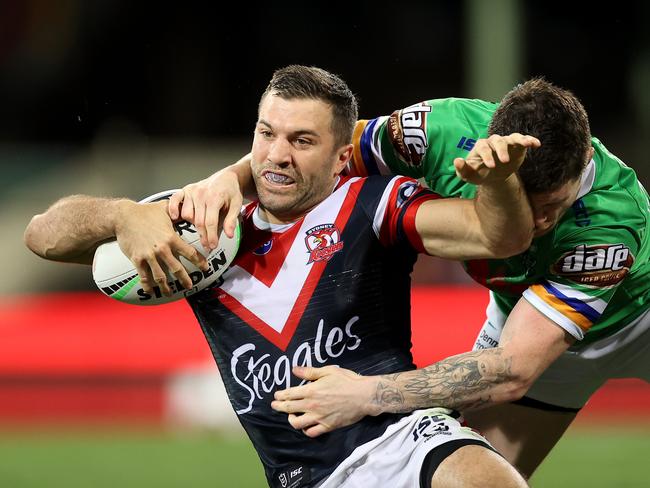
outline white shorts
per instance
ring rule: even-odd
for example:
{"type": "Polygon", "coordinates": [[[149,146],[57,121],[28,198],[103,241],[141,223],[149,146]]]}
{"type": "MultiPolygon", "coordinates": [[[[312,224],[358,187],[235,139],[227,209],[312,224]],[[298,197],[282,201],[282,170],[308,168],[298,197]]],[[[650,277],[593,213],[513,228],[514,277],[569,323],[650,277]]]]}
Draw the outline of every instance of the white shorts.
{"type": "MultiPolygon", "coordinates": [[[[594,392],[600,388],[607,380],[618,378],[639,378],[650,382],[650,309],[622,329],[611,335],[582,347],[577,343],[569,350],[564,353],[544,371],[527,392],[525,397],[555,406],[571,409],[579,409],[583,407],[594,392]]],[[[478,335],[473,350],[495,347],[498,343],[506,317],[498,308],[491,297],[486,313],[487,319],[478,335]]]]}
{"type": "Polygon", "coordinates": [[[420,486],[420,474],[426,455],[439,446],[455,441],[466,441],[465,444],[480,444],[492,448],[486,439],[471,429],[462,425],[449,415],[453,411],[442,408],[432,408],[424,410],[418,410],[387,428],[383,435],[356,448],[337,468],[328,478],[318,485],[319,488],[367,488],[377,487],[408,488],[420,486]]]}

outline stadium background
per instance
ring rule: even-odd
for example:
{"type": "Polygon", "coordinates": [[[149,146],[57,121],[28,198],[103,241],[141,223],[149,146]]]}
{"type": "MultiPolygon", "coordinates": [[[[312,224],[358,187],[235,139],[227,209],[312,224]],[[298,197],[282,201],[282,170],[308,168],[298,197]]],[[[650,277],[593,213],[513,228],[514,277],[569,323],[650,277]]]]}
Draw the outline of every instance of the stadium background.
{"type": "MultiPolygon", "coordinates": [[[[94,290],[88,268],[43,262],[22,246],[22,233],[30,217],[61,196],[73,193],[128,196],[135,199],[198,179],[236,159],[248,149],[259,96],[274,69],[290,63],[313,64],[342,75],[360,99],[361,117],[373,117],[428,98],[455,96],[497,100],[515,83],[537,74],[576,92],[589,112],[593,133],[638,172],[647,188],[650,180],[646,149],[650,125],[650,35],[645,25],[650,6],[642,1],[621,2],[598,10],[586,2],[483,0],[423,2],[293,2],[233,5],[192,3],[170,6],[144,2],[59,0],[1,0],[0,7],[0,214],[4,279],[0,280],[0,485],[14,487],[67,486],[261,486],[261,470],[224,399],[217,373],[198,329],[184,304],[142,309],[114,303],[94,290]]],[[[650,393],[647,385],[631,380],[610,383],[588,406],[533,481],[533,486],[648,486],[644,462],[650,449],[650,393]]],[[[466,278],[457,264],[423,257],[414,272],[414,353],[421,364],[468,348],[483,317],[484,293],[466,278]]]]}

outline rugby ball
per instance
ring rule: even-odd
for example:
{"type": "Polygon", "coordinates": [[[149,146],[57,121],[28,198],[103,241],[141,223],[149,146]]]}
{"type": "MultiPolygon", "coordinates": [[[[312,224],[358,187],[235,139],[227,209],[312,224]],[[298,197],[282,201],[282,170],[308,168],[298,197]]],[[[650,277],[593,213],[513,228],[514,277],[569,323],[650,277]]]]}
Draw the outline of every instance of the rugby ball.
{"type": "MultiPolygon", "coordinates": [[[[193,284],[192,289],[187,289],[171,274],[167,274],[168,284],[172,292],[171,296],[165,296],[157,285],[153,287],[153,293],[144,292],[140,284],[140,278],[134,265],[121,250],[117,240],[108,241],[97,248],[94,255],[92,273],[95,284],[104,294],[116,300],[126,303],[140,305],[156,305],[176,301],[198,292],[214,284],[228,267],[236,255],[239,247],[241,236],[241,226],[238,221],[233,238],[230,238],[222,231],[219,237],[219,246],[208,254],[200,242],[199,234],[193,224],[185,221],[180,221],[174,224],[176,231],[183,240],[194,247],[207,258],[210,269],[203,271],[181,256],[180,260],[187,270],[193,284]]],[[[167,199],[178,190],[167,190],[143,199],[139,203],[148,203],[167,199]]]]}

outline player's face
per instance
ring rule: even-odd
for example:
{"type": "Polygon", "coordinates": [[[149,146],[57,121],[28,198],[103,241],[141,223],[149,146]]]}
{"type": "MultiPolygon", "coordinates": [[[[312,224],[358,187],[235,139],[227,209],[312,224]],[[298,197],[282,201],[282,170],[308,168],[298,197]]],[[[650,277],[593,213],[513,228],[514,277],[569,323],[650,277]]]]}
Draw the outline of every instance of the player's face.
{"type": "Polygon", "coordinates": [[[332,111],[329,105],[319,100],[307,99],[284,99],[270,93],[265,96],[260,105],[253,143],[251,168],[261,206],[269,222],[276,223],[290,222],[300,217],[331,194],[338,175],[344,168],[351,154],[352,145],[338,147],[331,127],[332,111]]]}
{"type": "Polygon", "coordinates": [[[536,193],[530,193],[529,198],[533,212],[535,227],[534,237],[539,237],[550,231],[558,222],[561,217],[575,201],[581,184],[581,179],[578,178],[565,184],[556,190],[550,192],[536,193]]]}

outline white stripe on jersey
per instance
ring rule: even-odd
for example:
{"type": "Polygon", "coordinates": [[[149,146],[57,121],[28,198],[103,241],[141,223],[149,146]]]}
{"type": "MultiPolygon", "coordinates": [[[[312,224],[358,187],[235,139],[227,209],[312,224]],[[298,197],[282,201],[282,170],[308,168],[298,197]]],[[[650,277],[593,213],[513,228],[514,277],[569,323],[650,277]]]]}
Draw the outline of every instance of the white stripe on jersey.
{"type": "Polygon", "coordinates": [[[360,178],[351,178],[327,198],[307,214],[281,268],[272,284],[268,287],[240,266],[235,265],[229,270],[225,280],[220,289],[234,298],[260,319],[276,331],[280,333],[283,329],[310,272],[314,263],[308,263],[309,255],[305,246],[304,239],[305,232],[319,224],[334,223],[348,194],[350,185],[360,178]],[[288,267],[286,263],[294,263],[288,267]]]}
{"type": "Polygon", "coordinates": [[[376,119],[377,121],[373,127],[373,132],[371,135],[371,150],[374,161],[380,174],[385,175],[393,175],[394,173],[386,164],[381,153],[381,145],[379,139],[379,130],[384,124],[384,123],[388,118],[388,116],[381,116],[376,119]]]}
{"type": "Polygon", "coordinates": [[[582,340],[584,337],[584,333],[580,327],[564,315],[546,303],[533,292],[528,289],[524,291],[523,296],[529,303],[541,313],[561,327],[578,340],[582,340]]]}
{"type": "Polygon", "coordinates": [[[595,163],[592,158],[583,171],[581,178],[581,185],[575,200],[577,200],[581,198],[591,191],[593,184],[595,180],[596,172],[596,167],[595,163]]]}
{"type": "Polygon", "coordinates": [[[601,315],[604,311],[608,304],[608,302],[596,297],[591,296],[572,287],[555,282],[556,281],[547,280],[549,283],[564,295],[568,297],[577,299],[586,304],[595,310],[601,315]]]}
{"type": "Polygon", "coordinates": [[[399,176],[394,176],[386,187],[383,193],[373,219],[373,229],[375,234],[379,239],[382,225],[384,221],[387,209],[390,196],[397,183],[397,179],[398,180],[405,177],[397,175],[399,176]]]}

